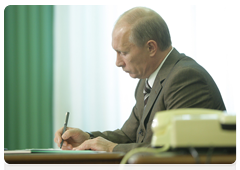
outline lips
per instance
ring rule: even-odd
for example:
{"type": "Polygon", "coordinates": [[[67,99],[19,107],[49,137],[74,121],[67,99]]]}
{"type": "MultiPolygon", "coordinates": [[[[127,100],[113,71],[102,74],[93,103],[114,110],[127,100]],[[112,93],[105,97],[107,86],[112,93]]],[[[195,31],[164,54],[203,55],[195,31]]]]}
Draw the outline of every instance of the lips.
{"type": "Polygon", "coordinates": [[[124,70],[123,66],[122,69],[122,70],[126,72],[127,73],[129,72],[125,70],[124,70]]]}

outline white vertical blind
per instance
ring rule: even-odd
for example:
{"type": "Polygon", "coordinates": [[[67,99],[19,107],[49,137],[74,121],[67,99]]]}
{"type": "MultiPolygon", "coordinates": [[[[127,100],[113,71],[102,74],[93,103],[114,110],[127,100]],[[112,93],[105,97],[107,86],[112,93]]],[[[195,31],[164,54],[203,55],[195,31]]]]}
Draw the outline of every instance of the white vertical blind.
{"type": "MultiPolygon", "coordinates": [[[[127,6],[86,6],[55,6],[54,21],[54,110],[54,132],[63,125],[65,111],[70,111],[69,126],[80,128],[85,131],[100,130],[113,130],[121,127],[130,114],[131,110],[135,103],[134,94],[135,89],[138,79],[133,79],[120,68],[115,67],[116,55],[111,45],[111,36],[113,27],[115,22],[120,15],[127,10],[135,6],[131,5],[127,6]]],[[[219,88],[228,111],[231,112],[239,112],[239,75],[240,70],[237,61],[240,56],[238,50],[240,35],[239,31],[240,27],[238,21],[240,14],[238,6],[232,4],[205,5],[193,4],[183,5],[179,4],[175,5],[169,3],[160,5],[144,5],[159,13],[164,19],[168,25],[170,32],[173,46],[181,53],[184,53],[193,58],[203,66],[213,77],[219,88]]]]}

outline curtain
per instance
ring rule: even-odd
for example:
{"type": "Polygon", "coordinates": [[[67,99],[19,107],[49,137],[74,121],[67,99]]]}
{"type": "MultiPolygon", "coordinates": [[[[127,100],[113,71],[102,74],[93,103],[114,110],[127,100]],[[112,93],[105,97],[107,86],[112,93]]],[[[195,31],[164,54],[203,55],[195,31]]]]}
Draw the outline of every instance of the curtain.
{"type": "Polygon", "coordinates": [[[123,73],[122,69],[115,67],[115,53],[112,49],[111,44],[111,32],[115,21],[121,11],[115,7],[109,8],[106,6],[55,6],[54,11],[54,93],[53,97],[54,129],[54,133],[58,129],[63,126],[65,114],[68,110],[70,114],[68,126],[81,128],[86,131],[103,130],[114,130],[118,127],[121,127],[123,123],[128,117],[134,102],[134,90],[138,79],[133,79],[123,73]],[[125,98],[121,97],[125,94],[125,98]]]}
{"type": "Polygon", "coordinates": [[[10,149],[43,148],[48,148],[52,147],[53,136],[52,117],[53,65],[53,6],[28,6],[22,5],[20,6],[6,6],[4,13],[4,147],[10,149]]]}
{"type": "MultiPolygon", "coordinates": [[[[53,106],[54,120],[54,132],[58,129],[63,126],[65,112],[70,111],[69,126],[80,128],[85,131],[98,130],[113,130],[121,127],[130,114],[131,110],[135,103],[134,92],[138,79],[133,79],[120,68],[115,67],[116,54],[111,46],[111,35],[114,24],[120,15],[127,10],[138,5],[100,5],[98,6],[86,5],[81,6],[55,6],[54,11],[54,56],[55,60],[54,65],[54,102],[53,106]]],[[[239,33],[240,28],[236,21],[238,20],[239,12],[237,5],[221,3],[210,3],[206,6],[205,4],[183,3],[173,4],[165,2],[160,5],[152,4],[144,5],[159,13],[164,19],[168,25],[172,39],[173,45],[180,53],[184,53],[194,59],[206,69],[212,76],[219,88],[226,106],[228,112],[236,113],[239,109],[237,104],[240,103],[238,86],[239,86],[238,74],[239,70],[237,65],[236,58],[240,58],[237,50],[240,38],[239,33]]]]}

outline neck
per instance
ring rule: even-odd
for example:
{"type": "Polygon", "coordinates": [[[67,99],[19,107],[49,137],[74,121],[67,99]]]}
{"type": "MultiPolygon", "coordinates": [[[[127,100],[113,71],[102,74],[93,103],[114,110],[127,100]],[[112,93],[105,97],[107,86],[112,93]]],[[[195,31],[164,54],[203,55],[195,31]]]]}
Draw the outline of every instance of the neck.
{"type": "Polygon", "coordinates": [[[172,49],[172,46],[170,46],[170,47],[163,51],[158,50],[156,54],[153,59],[149,68],[149,72],[147,76],[148,79],[149,77],[160,65],[168,54],[172,49]]]}

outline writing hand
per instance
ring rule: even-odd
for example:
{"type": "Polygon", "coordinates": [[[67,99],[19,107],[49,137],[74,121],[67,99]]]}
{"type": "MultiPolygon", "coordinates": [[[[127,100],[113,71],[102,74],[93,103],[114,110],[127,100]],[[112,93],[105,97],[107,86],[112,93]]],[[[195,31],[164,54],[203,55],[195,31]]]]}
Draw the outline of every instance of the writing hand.
{"type": "Polygon", "coordinates": [[[62,133],[63,127],[59,129],[55,134],[54,142],[57,143],[58,147],[60,147],[60,142],[61,144],[62,138],[64,140],[62,148],[62,150],[72,150],[73,147],[76,147],[80,145],[86,140],[90,138],[89,134],[77,128],[75,128],[67,127],[67,129],[63,135],[62,133]]]}

